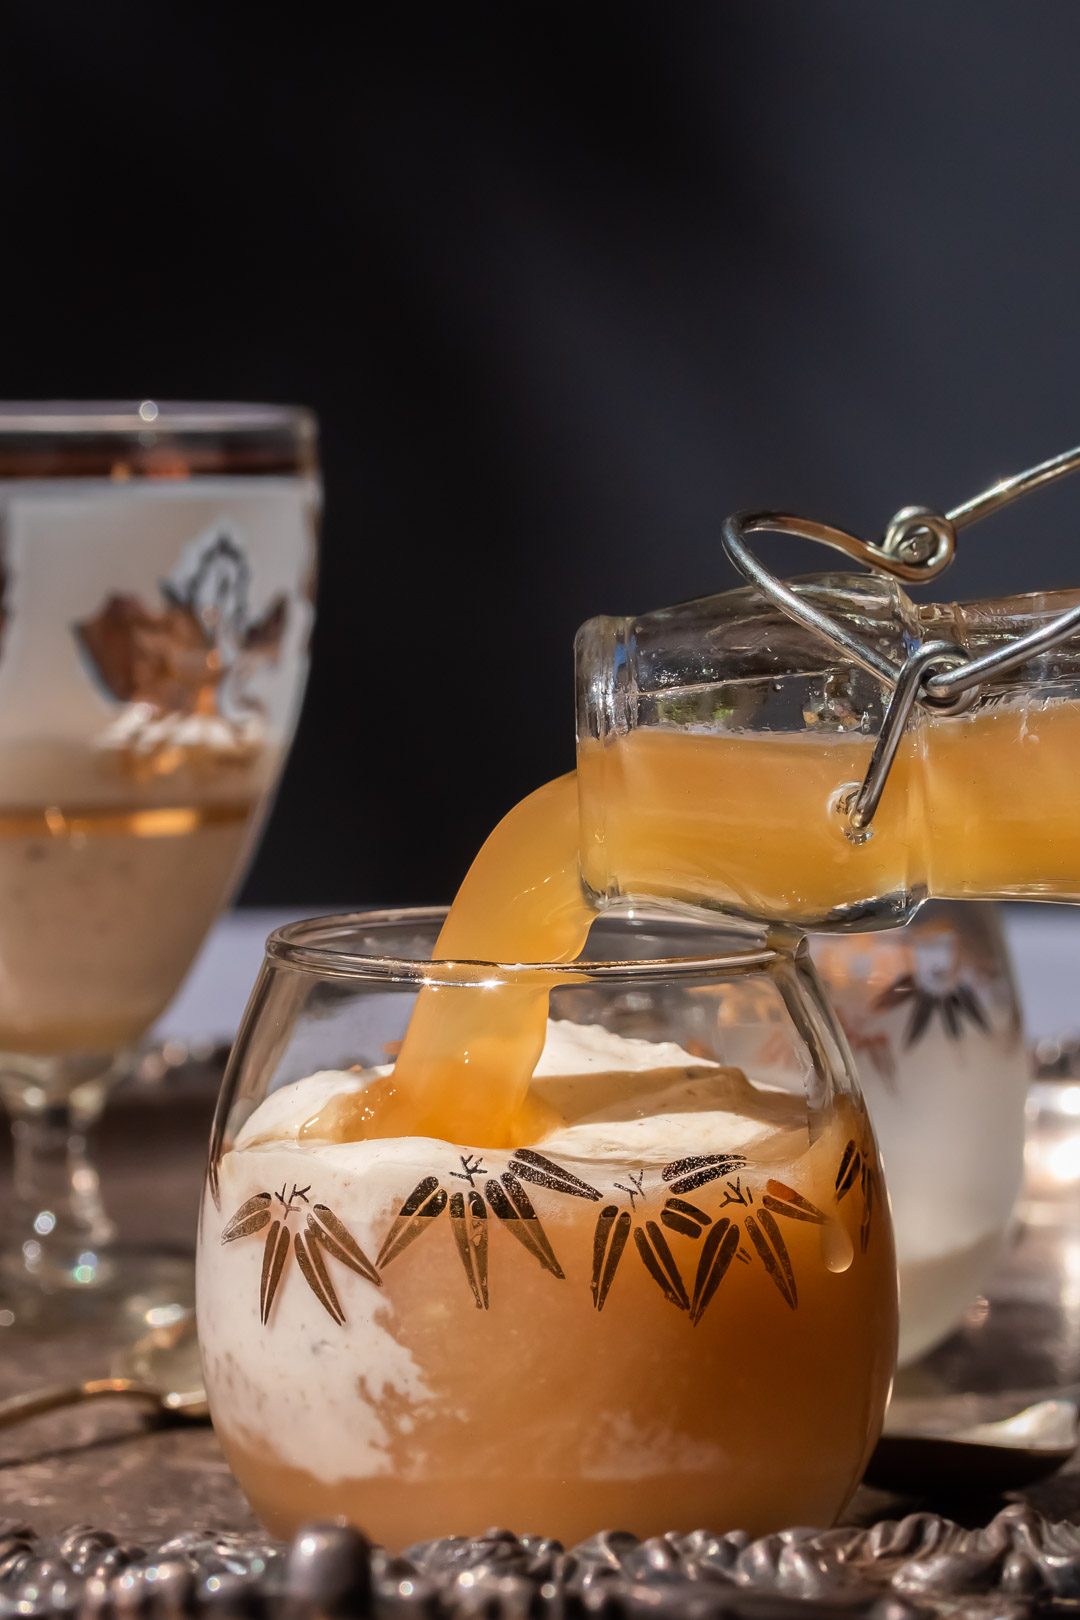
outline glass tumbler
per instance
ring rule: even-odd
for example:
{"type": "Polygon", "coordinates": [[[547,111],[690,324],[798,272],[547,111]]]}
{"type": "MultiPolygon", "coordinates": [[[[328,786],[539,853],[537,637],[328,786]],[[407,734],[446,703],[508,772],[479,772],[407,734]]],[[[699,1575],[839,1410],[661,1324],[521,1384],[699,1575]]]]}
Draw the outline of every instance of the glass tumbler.
{"type": "Polygon", "coordinates": [[[15,1201],[0,1251],[0,1319],[4,1324],[100,1309],[119,1291],[137,1291],[170,1274],[164,1257],[119,1253],[85,1143],[110,1085],[176,990],[254,846],[293,733],[307,669],[319,498],[314,419],[302,410],[254,406],[144,403],[0,404],[0,1092],[12,1120],[15,1201]]]}
{"type": "Polygon", "coordinates": [[[956,1328],[988,1278],[1005,1239],[1023,1174],[1026,1108],[1031,1071],[1009,956],[996,909],[988,904],[940,902],[927,905],[904,929],[869,934],[820,936],[812,944],[813,955],[852,1049],[883,1153],[893,1211],[900,1279],[900,1360],[903,1365],[930,1350],[956,1328]]]}
{"type": "Polygon", "coordinates": [[[392,1549],[449,1533],[476,1534],[495,1523],[573,1543],[607,1526],[646,1535],[702,1525],[761,1533],[792,1523],[831,1523],[857,1484],[881,1424],[896,1352],[896,1277],[892,1233],[873,1134],[845,1048],[804,948],[770,947],[680,922],[608,916],[594,926],[586,958],[571,965],[505,965],[432,961],[442,911],[398,911],[295,923],[273,935],[224,1081],[213,1132],[197,1254],[199,1342],[216,1431],[236,1476],[267,1526],[284,1535],[311,1519],[344,1515],[392,1549]],[[549,991],[547,1042],[531,1083],[543,1134],[504,1151],[427,1138],[340,1140],[332,1104],[390,1069],[419,994],[497,1000],[526,984],[549,991]]]}

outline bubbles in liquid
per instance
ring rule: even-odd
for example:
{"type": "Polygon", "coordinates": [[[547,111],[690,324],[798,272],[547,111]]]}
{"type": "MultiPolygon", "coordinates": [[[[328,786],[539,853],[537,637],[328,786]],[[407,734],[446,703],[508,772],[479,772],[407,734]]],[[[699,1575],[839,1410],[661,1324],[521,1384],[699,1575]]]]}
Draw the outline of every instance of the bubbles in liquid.
{"type": "Polygon", "coordinates": [[[823,1261],[828,1270],[835,1274],[843,1274],[851,1266],[854,1256],[853,1244],[844,1226],[837,1221],[830,1220],[821,1228],[821,1245],[823,1261]]]}

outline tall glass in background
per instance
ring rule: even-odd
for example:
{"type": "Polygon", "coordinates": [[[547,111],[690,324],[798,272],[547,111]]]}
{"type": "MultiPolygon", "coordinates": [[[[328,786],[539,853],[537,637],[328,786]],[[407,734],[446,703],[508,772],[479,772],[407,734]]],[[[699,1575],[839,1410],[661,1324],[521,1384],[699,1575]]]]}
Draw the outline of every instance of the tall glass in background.
{"type": "Polygon", "coordinates": [[[159,404],[0,404],[0,1087],[13,1127],[15,1205],[0,1251],[0,1320],[32,1316],[45,1295],[108,1295],[146,1280],[134,1258],[117,1252],[84,1137],[135,1046],[169,1003],[253,849],[293,734],[304,686],[312,621],[319,489],[314,418],[302,410],[259,406],[159,404]]]}
{"type": "Polygon", "coordinates": [[[1006,1240],[1023,1171],[1026,1107],[1032,1071],[1007,946],[996,907],[986,904],[933,902],[902,929],[863,934],[820,936],[813,941],[813,955],[854,1055],[883,1154],[893,1212],[900,1280],[900,1364],[922,1357],[954,1331],[989,1278],[1006,1240]]]}

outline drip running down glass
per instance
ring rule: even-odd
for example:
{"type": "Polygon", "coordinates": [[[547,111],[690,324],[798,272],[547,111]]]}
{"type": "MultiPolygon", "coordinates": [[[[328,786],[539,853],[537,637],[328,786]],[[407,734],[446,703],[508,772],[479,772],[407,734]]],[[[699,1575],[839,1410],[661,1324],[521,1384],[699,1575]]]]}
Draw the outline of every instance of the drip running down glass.
{"type": "Polygon", "coordinates": [[[642,1535],[702,1524],[764,1532],[791,1523],[830,1523],[855,1487],[880,1428],[896,1350],[896,1277],[891,1224],[873,1136],[844,1045],[801,944],[794,951],[679,921],[608,916],[595,923],[582,961],[529,967],[431,960],[444,912],[405,911],[298,923],[272,936],[219,1099],[198,1243],[198,1314],[204,1370],[218,1437],[255,1510],[279,1534],[314,1518],[344,1514],[389,1547],[499,1523],[572,1541],[616,1524],[642,1535]],[[327,1126],[335,1099],[357,1100],[393,1066],[421,991],[428,1009],[519,1003],[524,989],[548,997],[546,1040],[529,1087],[536,1135],[503,1147],[417,1134],[344,1139],[327,1126]]]}
{"type": "Polygon", "coordinates": [[[84,1139],[134,1048],[170,1001],[251,853],[295,727],[308,662],[319,494],[313,418],[301,410],[256,406],[143,403],[0,404],[0,1089],[13,1125],[15,1207],[0,1255],[0,1318],[5,1324],[119,1309],[126,1297],[152,1303],[157,1285],[190,1296],[190,1259],[118,1251],[84,1139]]]}

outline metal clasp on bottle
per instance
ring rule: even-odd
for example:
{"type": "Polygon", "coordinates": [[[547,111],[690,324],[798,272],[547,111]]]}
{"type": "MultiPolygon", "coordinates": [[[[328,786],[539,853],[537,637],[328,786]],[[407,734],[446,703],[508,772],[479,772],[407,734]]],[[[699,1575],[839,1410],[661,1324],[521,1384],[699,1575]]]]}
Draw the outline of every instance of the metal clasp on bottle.
{"type": "Polygon", "coordinates": [[[829,525],[777,511],[736,512],[724,521],[722,535],[725,552],[745,579],[783,613],[877,678],[891,693],[864,781],[846,805],[851,830],[865,833],[880,803],[905,725],[915,703],[940,714],[958,714],[971,706],[984,682],[1014,670],[1038,654],[1056,648],[1080,629],[1080,604],[1004,646],[974,658],[952,643],[930,640],[916,647],[902,663],[897,663],[770,572],[748,548],[746,535],[767,532],[787,534],[831,547],[880,572],[911,584],[935,580],[954,558],[958,533],[1033,491],[1080,470],[1080,446],[997,483],[946,514],[921,506],[904,507],[893,517],[880,541],[871,541],[829,525]]]}

